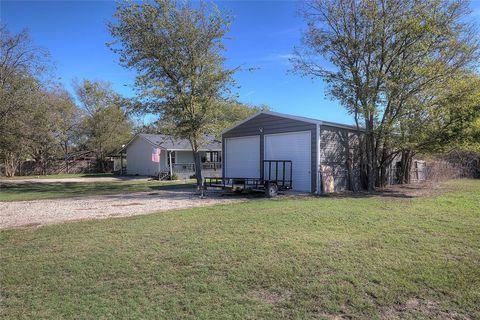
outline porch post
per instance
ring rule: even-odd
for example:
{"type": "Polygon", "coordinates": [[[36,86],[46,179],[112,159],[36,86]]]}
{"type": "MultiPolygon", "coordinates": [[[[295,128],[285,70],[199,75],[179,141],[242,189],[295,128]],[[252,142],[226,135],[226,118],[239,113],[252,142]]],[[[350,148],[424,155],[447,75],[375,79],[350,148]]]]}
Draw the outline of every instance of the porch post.
{"type": "Polygon", "coordinates": [[[171,153],[173,151],[168,152],[167,150],[169,156],[170,172],[170,179],[172,179],[173,175],[173,171],[172,166],[173,168],[171,153]]]}
{"type": "Polygon", "coordinates": [[[158,178],[159,176],[158,180],[160,181],[161,177],[161,150],[159,147],[158,150],[160,153],[159,152],[158,167],[158,178]]]}
{"type": "MultiPolygon", "coordinates": [[[[120,166],[121,164],[120,171],[120,175],[123,175],[123,149],[120,153],[120,166]]],[[[67,170],[68,172],[68,169],[67,170]]]]}

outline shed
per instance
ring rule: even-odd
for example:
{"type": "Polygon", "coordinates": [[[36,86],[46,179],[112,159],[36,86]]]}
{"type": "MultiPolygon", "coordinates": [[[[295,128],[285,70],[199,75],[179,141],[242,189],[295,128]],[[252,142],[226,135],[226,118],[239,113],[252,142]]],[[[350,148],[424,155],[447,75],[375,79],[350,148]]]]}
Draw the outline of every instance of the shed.
{"type": "MultiPolygon", "coordinates": [[[[357,163],[354,150],[358,144],[358,136],[361,131],[355,126],[348,125],[268,111],[261,111],[222,133],[223,177],[263,178],[265,169],[263,166],[264,160],[291,160],[293,169],[293,191],[319,193],[325,191],[338,191],[346,189],[349,183],[347,166],[350,158],[353,164],[357,163]]],[[[357,176],[355,183],[359,180],[357,176]]]]}

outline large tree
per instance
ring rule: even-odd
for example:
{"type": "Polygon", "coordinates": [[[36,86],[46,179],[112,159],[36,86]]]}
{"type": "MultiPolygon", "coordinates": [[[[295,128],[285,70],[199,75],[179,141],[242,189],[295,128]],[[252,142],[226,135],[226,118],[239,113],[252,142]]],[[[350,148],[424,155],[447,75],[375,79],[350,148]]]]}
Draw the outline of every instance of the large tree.
{"type": "Polygon", "coordinates": [[[225,95],[230,87],[234,70],[224,68],[223,39],[228,30],[231,18],[218,10],[216,6],[202,2],[192,4],[186,1],[164,0],[158,0],[140,4],[133,2],[124,2],[119,5],[115,14],[116,21],[108,26],[116,41],[109,46],[120,55],[121,65],[137,70],[136,85],[144,102],[144,111],[159,115],[162,122],[168,124],[165,129],[170,128],[169,133],[175,137],[187,139],[191,145],[194,156],[197,186],[202,184],[201,162],[199,151],[205,136],[209,132],[219,112],[218,103],[225,95]]]}
{"type": "Polygon", "coordinates": [[[261,111],[266,111],[270,108],[266,105],[261,105],[257,106],[243,103],[237,100],[229,99],[231,100],[222,100],[218,101],[218,112],[215,119],[212,122],[212,126],[211,131],[216,138],[220,141],[222,131],[226,129],[231,127],[237,123],[261,111]]]}
{"type": "Polygon", "coordinates": [[[27,32],[23,31],[12,35],[4,24],[0,24],[0,159],[4,161],[5,174],[9,176],[14,175],[20,161],[26,154],[28,133],[31,128],[28,122],[32,117],[32,111],[36,108],[36,104],[42,85],[41,77],[48,68],[48,52],[34,45],[27,32]]]}
{"type": "Polygon", "coordinates": [[[39,83],[32,77],[25,76],[14,80],[22,90],[15,90],[15,93],[8,92],[9,98],[1,102],[9,102],[12,97],[14,101],[15,108],[6,107],[9,109],[1,120],[0,129],[0,159],[2,159],[4,164],[4,172],[6,176],[14,176],[22,160],[28,156],[29,134],[33,129],[31,126],[35,109],[40,96],[39,83]]]}
{"type": "Polygon", "coordinates": [[[50,68],[48,51],[35,45],[26,30],[24,30],[16,34],[11,34],[6,25],[0,23],[0,134],[4,134],[1,124],[8,119],[15,110],[22,107],[22,101],[21,97],[29,90],[30,82],[24,80],[27,78],[37,78],[44,74],[46,70],[50,68]]]}
{"type": "Polygon", "coordinates": [[[467,20],[468,2],[461,0],[310,0],[304,12],[309,27],[303,37],[303,44],[296,52],[296,56],[293,60],[297,71],[309,76],[322,78],[329,86],[328,93],[340,101],[354,117],[358,126],[364,127],[363,150],[368,189],[372,190],[385,181],[381,174],[399,151],[392,146],[392,141],[400,122],[409,111],[409,102],[428,90],[446,88],[449,79],[471,68],[478,60],[478,40],[472,24],[467,20]]]}
{"type": "Polygon", "coordinates": [[[124,109],[126,103],[125,99],[112,90],[110,83],[85,80],[81,82],[74,82],[74,88],[84,114],[81,126],[81,130],[83,134],[83,141],[80,142],[83,147],[94,152],[97,159],[97,170],[101,172],[105,172],[106,157],[119,150],[124,143],[128,142],[132,135],[132,125],[124,109]]]}
{"type": "Polygon", "coordinates": [[[402,183],[410,183],[410,171],[413,158],[416,154],[438,154],[460,146],[472,145],[474,128],[476,121],[480,116],[480,77],[470,74],[463,74],[447,81],[447,86],[441,89],[436,87],[422,92],[406,102],[402,115],[394,128],[394,134],[391,138],[393,145],[392,150],[398,152],[401,156],[401,171],[399,176],[402,183]]]}
{"type": "MultiPolygon", "coordinates": [[[[31,117],[28,123],[29,130],[26,130],[28,141],[27,145],[29,156],[35,160],[39,169],[41,169],[42,174],[47,174],[49,168],[53,160],[61,156],[65,157],[69,150],[73,146],[78,123],[76,120],[79,111],[72,98],[63,87],[56,85],[50,88],[43,88],[39,91],[35,102],[35,106],[31,112],[31,117]]],[[[65,167],[68,174],[68,162],[65,167]]]]}
{"type": "MultiPolygon", "coordinates": [[[[221,141],[221,135],[222,131],[251,116],[261,111],[269,110],[268,105],[263,105],[257,106],[243,103],[235,99],[219,99],[215,103],[216,112],[211,120],[210,124],[205,126],[205,130],[209,139],[213,139],[216,141],[221,141]]],[[[169,134],[175,130],[174,124],[160,120],[137,128],[138,132],[156,133],[169,134]]]]}
{"type": "Polygon", "coordinates": [[[69,174],[69,158],[70,154],[78,145],[80,137],[83,112],[78,107],[75,103],[72,96],[64,88],[58,88],[54,93],[53,99],[55,103],[57,112],[59,116],[59,120],[56,127],[56,139],[59,145],[65,161],[65,171],[69,174]]]}

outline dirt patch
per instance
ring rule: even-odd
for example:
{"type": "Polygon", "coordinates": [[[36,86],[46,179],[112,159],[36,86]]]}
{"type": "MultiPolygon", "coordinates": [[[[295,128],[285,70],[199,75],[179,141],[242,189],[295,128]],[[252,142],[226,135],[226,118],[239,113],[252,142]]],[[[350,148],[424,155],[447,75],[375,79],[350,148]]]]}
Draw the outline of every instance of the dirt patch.
{"type": "Polygon", "coordinates": [[[382,314],[382,318],[386,320],[407,319],[425,318],[430,319],[455,320],[471,320],[471,318],[469,317],[450,310],[445,310],[440,307],[434,302],[416,298],[412,298],[402,304],[398,304],[385,309],[382,314]]]}
{"type": "Polygon", "coordinates": [[[335,315],[325,314],[321,313],[320,316],[322,318],[330,320],[339,320],[350,319],[352,318],[347,316],[341,315],[335,315]]]}
{"type": "Polygon", "coordinates": [[[423,182],[423,183],[404,185],[394,185],[374,191],[375,192],[361,191],[357,192],[345,191],[323,195],[320,197],[348,197],[355,198],[376,197],[399,198],[411,198],[424,197],[437,196],[447,192],[454,191],[454,188],[445,183],[423,182]]]}
{"type": "Polygon", "coordinates": [[[267,290],[262,290],[264,289],[256,291],[255,291],[250,294],[252,295],[255,299],[267,304],[272,305],[276,305],[289,299],[291,295],[290,291],[276,292],[271,291],[267,290]]]}
{"type": "Polygon", "coordinates": [[[389,193],[403,194],[410,197],[416,197],[435,196],[440,195],[447,192],[453,191],[453,189],[444,183],[425,182],[423,183],[404,185],[393,185],[379,191],[381,193],[389,193]]]}

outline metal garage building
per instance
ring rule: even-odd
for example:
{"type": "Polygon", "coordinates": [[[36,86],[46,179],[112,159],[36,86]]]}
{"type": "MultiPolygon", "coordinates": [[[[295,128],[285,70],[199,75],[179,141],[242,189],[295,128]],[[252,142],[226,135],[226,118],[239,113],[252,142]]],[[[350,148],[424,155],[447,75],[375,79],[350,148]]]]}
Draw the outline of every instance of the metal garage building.
{"type": "Polygon", "coordinates": [[[358,143],[358,131],[356,127],[347,125],[267,111],[262,111],[222,133],[223,177],[237,177],[260,178],[264,176],[263,160],[291,160],[293,169],[293,189],[296,191],[321,193],[328,187],[333,191],[344,190],[347,186],[346,168],[348,159],[355,158],[355,147],[358,143]],[[330,179],[325,181],[325,176],[328,172],[330,179]]]}

